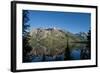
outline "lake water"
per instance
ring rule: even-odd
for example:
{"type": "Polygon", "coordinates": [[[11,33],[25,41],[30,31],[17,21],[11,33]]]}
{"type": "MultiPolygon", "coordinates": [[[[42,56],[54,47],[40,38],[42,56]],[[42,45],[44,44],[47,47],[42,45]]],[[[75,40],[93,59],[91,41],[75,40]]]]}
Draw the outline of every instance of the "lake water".
{"type": "Polygon", "coordinates": [[[90,59],[90,50],[91,49],[87,48],[87,45],[82,43],[72,43],[69,48],[69,55],[68,53],[69,59],[65,59],[66,55],[65,54],[66,52],[63,53],[55,56],[45,56],[47,55],[43,56],[31,56],[30,61],[31,62],[38,62],[51,61],[58,61],[71,60],[79,60],[90,59]]]}

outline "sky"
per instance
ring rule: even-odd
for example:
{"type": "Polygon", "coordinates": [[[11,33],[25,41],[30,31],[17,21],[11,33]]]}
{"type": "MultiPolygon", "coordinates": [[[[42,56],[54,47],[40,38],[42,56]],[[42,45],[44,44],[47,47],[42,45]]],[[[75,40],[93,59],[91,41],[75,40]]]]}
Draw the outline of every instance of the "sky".
{"type": "Polygon", "coordinates": [[[30,24],[31,30],[35,28],[45,28],[43,29],[48,28],[55,28],[53,27],[60,29],[74,33],[83,32],[87,32],[88,31],[91,24],[91,14],[89,13],[83,13],[69,12],[63,12],[49,11],[40,11],[32,10],[28,10],[29,12],[29,17],[28,15],[29,19],[28,24],[30,24]]]}

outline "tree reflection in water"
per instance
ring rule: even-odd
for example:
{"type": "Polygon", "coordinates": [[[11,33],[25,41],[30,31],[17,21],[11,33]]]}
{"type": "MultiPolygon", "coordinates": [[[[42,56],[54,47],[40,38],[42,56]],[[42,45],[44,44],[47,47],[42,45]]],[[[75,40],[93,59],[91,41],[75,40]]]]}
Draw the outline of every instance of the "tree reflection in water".
{"type": "Polygon", "coordinates": [[[89,47],[87,47],[87,43],[67,43],[67,49],[66,47],[65,52],[62,53],[57,55],[52,56],[48,55],[43,54],[45,55],[31,55],[30,57],[30,61],[28,62],[41,62],[54,61],[62,61],[66,60],[64,61],[71,60],[84,60],[92,58],[91,57],[90,52],[91,52],[89,47]]]}
{"type": "Polygon", "coordinates": [[[90,59],[91,58],[90,53],[91,52],[89,46],[88,48],[86,43],[73,43],[73,47],[70,47],[71,51],[70,49],[70,60],[79,60],[90,59]]]}

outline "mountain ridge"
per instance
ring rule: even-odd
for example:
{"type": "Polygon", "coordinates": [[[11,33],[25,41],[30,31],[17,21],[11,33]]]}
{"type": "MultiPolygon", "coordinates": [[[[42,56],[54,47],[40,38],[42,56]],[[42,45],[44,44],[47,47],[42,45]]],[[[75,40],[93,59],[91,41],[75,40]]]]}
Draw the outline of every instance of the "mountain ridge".
{"type": "Polygon", "coordinates": [[[80,41],[82,40],[83,42],[84,38],[83,40],[79,38],[80,37],[82,36],[77,36],[77,35],[70,32],[67,32],[66,30],[66,32],[60,29],[54,28],[45,28],[47,29],[40,28],[36,28],[38,29],[33,29],[30,33],[30,37],[31,35],[30,40],[30,42],[29,40],[31,47],[32,45],[32,47],[35,53],[36,50],[38,53],[39,54],[43,54],[44,51],[46,55],[47,54],[50,54],[48,55],[52,54],[52,55],[56,53],[57,54],[63,52],[64,52],[64,51],[67,46],[68,41],[69,43],[73,42],[80,41]],[[42,52],[41,50],[42,48],[42,52]]]}

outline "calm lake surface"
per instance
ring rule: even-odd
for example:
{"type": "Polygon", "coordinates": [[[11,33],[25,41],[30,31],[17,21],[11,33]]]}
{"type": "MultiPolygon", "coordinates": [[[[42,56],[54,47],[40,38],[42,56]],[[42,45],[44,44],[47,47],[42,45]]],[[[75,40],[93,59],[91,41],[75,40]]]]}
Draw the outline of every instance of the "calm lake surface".
{"type": "Polygon", "coordinates": [[[64,53],[54,56],[45,56],[47,55],[43,56],[31,56],[30,58],[30,62],[38,62],[51,61],[58,61],[71,60],[81,60],[90,59],[90,48],[87,48],[87,47],[86,43],[73,43],[69,44],[69,49],[68,47],[69,51],[69,54],[66,56],[66,54],[64,54],[68,52],[65,52],[64,53]],[[69,56],[67,57],[69,57],[69,59],[65,59],[65,57],[69,56]]]}

